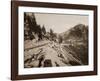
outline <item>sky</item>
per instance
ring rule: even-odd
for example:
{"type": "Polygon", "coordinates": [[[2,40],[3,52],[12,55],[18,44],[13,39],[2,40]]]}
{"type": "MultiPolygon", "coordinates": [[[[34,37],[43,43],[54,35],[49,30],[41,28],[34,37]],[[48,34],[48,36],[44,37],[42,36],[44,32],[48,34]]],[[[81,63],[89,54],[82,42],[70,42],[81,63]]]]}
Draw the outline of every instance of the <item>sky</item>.
{"type": "Polygon", "coordinates": [[[78,24],[83,24],[88,25],[88,15],[76,15],[72,14],[74,15],[66,14],[53,14],[39,13],[35,13],[35,16],[37,24],[41,25],[42,27],[44,25],[46,29],[47,32],[48,30],[49,32],[50,28],[54,30],[53,31],[56,33],[60,33],[64,32],[78,24]]]}

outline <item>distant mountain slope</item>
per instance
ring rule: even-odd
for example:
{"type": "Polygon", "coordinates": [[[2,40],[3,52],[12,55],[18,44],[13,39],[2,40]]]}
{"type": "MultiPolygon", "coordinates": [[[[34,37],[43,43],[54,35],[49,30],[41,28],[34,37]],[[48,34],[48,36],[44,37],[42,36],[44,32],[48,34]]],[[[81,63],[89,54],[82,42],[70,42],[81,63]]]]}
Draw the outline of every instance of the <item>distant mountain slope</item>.
{"type": "Polygon", "coordinates": [[[83,63],[84,64],[88,64],[88,26],[86,26],[82,24],[79,24],[75,26],[67,31],[62,33],[61,35],[63,38],[63,43],[68,45],[70,45],[66,47],[68,48],[72,51],[76,53],[73,54],[78,57],[79,59],[80,57],[80,59],[83,63]]]}
{"type": "Polygon", "coordinates": [[[70,40],[74,41],[72,40],[78,40],[82,41],[80,40],[85,41],[88,39],[88,27],[82,24],[79,24],[75,26],[67,31],[62,33],[61,36],[63,37],[64,41],[70,40]]]}

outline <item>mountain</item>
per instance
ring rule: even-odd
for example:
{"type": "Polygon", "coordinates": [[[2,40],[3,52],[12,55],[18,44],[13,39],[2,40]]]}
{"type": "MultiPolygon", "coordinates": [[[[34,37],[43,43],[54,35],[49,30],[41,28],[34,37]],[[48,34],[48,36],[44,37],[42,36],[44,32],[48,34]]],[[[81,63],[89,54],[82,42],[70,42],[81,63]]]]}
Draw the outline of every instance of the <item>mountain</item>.
{"type": "Polygon", "coordinates": [[[87,41],[88,37],[88,26],[86,26],[82,24],[79,24],[75,26],[67,31],[62,33],[61,35],[63,38],[65,42],[70,41],[87,41]]]}
{"type": "Polygon", "coordinates": [[[67,49],[68,48],[75,53],[72,55],[74,55],[80,59],[83,63],[84,64],[88,64],[88,26],[86,26],[83,24],[79,24],[75,26],[67,31],[66,31],[61,34],[60,34],[63,38],[63,43],[68,45],[69,46],[65,47],[67,49]]]}

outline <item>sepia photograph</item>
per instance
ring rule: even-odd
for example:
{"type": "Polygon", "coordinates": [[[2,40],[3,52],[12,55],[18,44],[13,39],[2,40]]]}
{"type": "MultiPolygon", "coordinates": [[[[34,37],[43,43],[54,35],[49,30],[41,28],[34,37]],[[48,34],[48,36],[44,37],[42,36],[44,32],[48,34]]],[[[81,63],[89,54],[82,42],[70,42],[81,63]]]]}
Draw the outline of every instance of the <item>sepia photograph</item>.
{"type": "Polygon", "coordinates": [[[19,1],[12,1],[11,16],[11,79],[14,80],[20,80],[35,79],[50,78],[67,77],[78,76],[82,76],[97,75],[97,6],[87,5],[72,4],[54,3],[39,2],[19,1]]]}
{"type": "Polygon", "coordinates": [[[25,12],[24,13],[24,68],[31,68],[52,67],[62,67],[66,66],[66,68],[70,66],[81,66],[88,65],[88,28],[88,23],[89,23],[88,19],[88,15],[74,14],[65,14],[43,13],[25,12]]]}

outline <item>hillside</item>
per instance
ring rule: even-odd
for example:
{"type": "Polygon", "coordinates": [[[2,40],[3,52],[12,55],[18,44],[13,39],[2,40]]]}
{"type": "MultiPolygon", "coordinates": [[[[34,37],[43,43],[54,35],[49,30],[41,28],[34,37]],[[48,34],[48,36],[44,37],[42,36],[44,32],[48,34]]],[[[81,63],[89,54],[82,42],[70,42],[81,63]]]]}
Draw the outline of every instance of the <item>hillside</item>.
{"type": "Polygon", "coordinates": [[[42,40],[44,41],[40,41],[40,43],[31,41],[30,42],[28,41],[27,45],[29,42],[28,49],[26,45],[25,49],[26,48],[24,51],[25,55],[24,56],[24,64],[25,62],[24,66],[25,68],[40,67],[52,67],[67,66],[72,66],[79,65],[83,65],[81,61],[76,57],[73,55],[69,53],[71,52],[67,47],[65,50],[65,46],[63,44],[59,44],[52,41],[48,41],[42,40]]]}
{"type": "Polygon", "coordinates": [[[65,32],[61,33],[62,38],[63,36],[64,41],[67,41],[72,39],[72,42],[74,40],[79,41],[77,40],[83,41],[87,40],[88,36],[88,27],[82,24],[79,24],[77,25],[65,32]]]}
{"type": "Polygon", "coordinates": [[[82,24],[79,24],[77,25],[65,32],[64,32],[61,34],[63,38],[63,42],[64,44],[68,44],[70,46],[68,46],[70,50],[74,51],[76,56],[80,58],[83,63],[84,64],[88,64],[88,26],[86,26],[82,24]]]}

